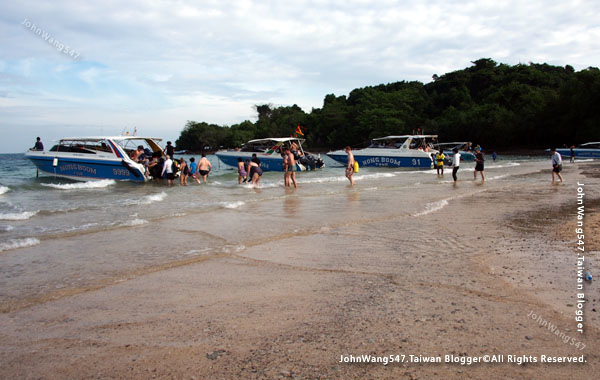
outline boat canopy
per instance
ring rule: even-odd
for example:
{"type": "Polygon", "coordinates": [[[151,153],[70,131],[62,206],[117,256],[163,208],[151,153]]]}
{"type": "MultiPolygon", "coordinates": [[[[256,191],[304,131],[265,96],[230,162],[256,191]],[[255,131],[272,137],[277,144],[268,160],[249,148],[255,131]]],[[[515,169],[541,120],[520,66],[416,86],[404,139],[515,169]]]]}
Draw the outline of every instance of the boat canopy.
{"type": "Polygon", "coordinates": [[[110,141],[116,143],[128,154],[137,149],[138,145],[142,145],[145,149],[149,148],[152,152],[162,152],[162,148],[158,145],[157,141],[163,141],[159,138],[155,138],[136,136],[127,136],[105,137],[93,136],[91,137],[73,137],[60,139],[58,144],[53,146],[49,151],[80,153],[95,154],[99,152],[113,153],[110,141]]]}
{"type": "Polygon", "coordinates": [[[600,142],[589,142],[587,143],[586,143],[579,145],[579,148],[590,149],[600,149],[600,142]]]}
{"type": "Polygon", "coordinates": [[[435,135],[401,135],[397,136],[393,135],[395,136],[389,136],[378,138],[373,139],[373,141],[386,140],[393,140],[411,138],[415,139],[430,138],[436,138],[439,136],[435,135]]]}
{"type": "Polygon", "coordinates": [[[401,149],[421,149],[427,151],[433,147],[433,143],[436,142],[437,135],[400,135],[396,136],[389,136],[373,139],[368,148],[401,149]]]}
{"type": "Polygon", "coordinates": [[[290,146],[295,142],[299,150],[303,153],[302,142],[306,141],[304,139],[289,137],[287,138],[271,138],[257,139],[251,140],[242,146],[241,151],[246,152],[254,152],[271,154],[275,152],[280,152],[280,148],[283,146],[290,146]]]}

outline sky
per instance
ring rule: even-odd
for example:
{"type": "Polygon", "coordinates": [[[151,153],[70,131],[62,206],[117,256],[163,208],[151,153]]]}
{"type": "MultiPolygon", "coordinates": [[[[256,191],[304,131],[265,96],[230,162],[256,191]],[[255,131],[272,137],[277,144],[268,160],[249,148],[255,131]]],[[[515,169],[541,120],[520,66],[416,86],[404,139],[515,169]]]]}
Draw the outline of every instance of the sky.
{"type": "Polygon", "coordinates": [[[511,65],[530,62],[572,66],[577,70],[598,66],[600,59],[600,1],[480,0],[466,1],[440,0],[384,1],[370,0],[302,0],[296,1],[220,0],[190,1],[124,0],[82,1],[76,0],[30,1],[0,1],[0,153],[23,152],[34,144],[36,136],[40,136],[48,149],[60,137],[115,135],[136,129],[138,134],[175,141],[188,120],[225,125],[256,120],[255,105],[289,106],[296,104],[308,113],[314,108],[321,108],[326,94],[345,95],[356,88],[405,80],[429,83],[433,76],[469,67],[476,59],[487,58],[511,65]]]}

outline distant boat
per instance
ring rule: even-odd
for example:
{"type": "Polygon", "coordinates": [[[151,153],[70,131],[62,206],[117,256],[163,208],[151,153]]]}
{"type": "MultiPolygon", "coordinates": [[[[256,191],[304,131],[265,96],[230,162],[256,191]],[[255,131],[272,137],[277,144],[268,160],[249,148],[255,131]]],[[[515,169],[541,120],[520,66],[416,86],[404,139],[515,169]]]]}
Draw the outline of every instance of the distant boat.
{"type": "MultiPolygon", "coordinates": [[[[582,144],[575,148],[573,150],[575,158],[600,158],[600,142],[587,142],[589,143],[582,144]]],[[[567,157],[571,157],[571,148],[559,148],[555,150],[560,153],[562,157],[563,156],[567,157]]]]}
{"type": "Polygon", "coordinates": [[[42,172],[54,176],[67,178],[75,180],[85,180],[108,179],[134,181],[144,181],[151,178],[145,176],[145,168],[142,164],[135,162],[130,158],[130,154],[140,145],[144,147],[146,154],[164,151],[158,144],[162,139],[136,136],[118,136],[114,137],[85,137],[63,138],[48,151],[29,150],[24,154],[42,172]]]}
{"type": "MultiPolygon", "coordinates": [[[[389,136],[373,139],[367,148],[353,150],[354,159],[363,167],[402,167],[431,168],[434,161],[431,154],[436,154],[433,145],[437,139],[437,135],[402,135],[400,136],[389,136]]],[[[347,164],[347,153],[343,150],[339,150],[326,153],[329,157],[343,164],[347,164]]]]}
{"type": "Polygon", "coordinates": [[[288,138],[268,138],[251,140],[244,144],[240,150],[226,150],[215,152],[216,156],[224,163],[230,166],[237,167],[238,163],[238,158],[247,159],[251,159],[253,154],[256,154],[261,163],[261,169],[264,171],[283,171],[283,158],[281,155],[285,147],[297,146],[296,155],[297,169],[301,171],[310,170],[324,167],[324,162],[320,157],[304,151],[302,145],[305,140],[297,138],[290,137],[288,138]]]}
{"type": "Polygon", "coordinates": [[[471,146],[471,142],[450,142],[446,143],[442,143],[434,144],[434,148],[439,151],[441,148],[444,155],[450,158],[454,156],[453,149],[457,148],[460,154],[460,159],[466,161],[472,161],[475,159],[475,155],[469,150],[471,146]]]}

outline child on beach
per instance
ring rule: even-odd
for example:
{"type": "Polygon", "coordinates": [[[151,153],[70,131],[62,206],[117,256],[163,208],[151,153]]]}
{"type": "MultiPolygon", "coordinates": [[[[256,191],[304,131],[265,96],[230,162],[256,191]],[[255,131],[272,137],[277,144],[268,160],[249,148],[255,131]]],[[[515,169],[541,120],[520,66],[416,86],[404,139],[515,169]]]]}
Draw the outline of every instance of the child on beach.
{"type": "Polygon", "coordinates": [[[240,184],[243,182],[241,181],[246,182],[248,177],[244,163],[242,158],[238,158],[238,184],[240,184]]]}

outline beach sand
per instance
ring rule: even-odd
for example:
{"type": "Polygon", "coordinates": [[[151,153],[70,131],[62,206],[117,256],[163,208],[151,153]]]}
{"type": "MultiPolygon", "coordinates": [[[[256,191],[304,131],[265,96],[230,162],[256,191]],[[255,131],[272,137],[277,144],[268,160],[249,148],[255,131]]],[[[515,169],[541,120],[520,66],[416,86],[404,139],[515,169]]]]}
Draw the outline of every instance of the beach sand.
{"type": "MultiPolygon", "coordinates": [[[[5,297],[0,322],[0,378],[41,379],[270,379],[285,378],[308,379],[504,379],[509,378],[538,379],[593,378],[600,370],[598,295],[592,284],[586,284],[584,334],[576,333],[576,267],[577,181],[585,183],[586,260],[593,264],[600,249],[598,238],[600,197],[597,162],[570,165],[565,184],[550,185],[550,170],[540,174],[540,183],[525,187],[461,181],[458,186],[480,189],[438,204],[424,212],[398,215],[391,210],[365,213],[360,210],[378,206],[354,190],[336,200],[344,206],[343,218],[335,215],[341,210],[334,205],[320,224],[304,224],[291,231],[219,232],[230,248],[187,259],[173,260],[167,265],[124,268],[122,274],[51,291],[30,291],[5,297]],[[340,355],[376,355],[457,356],[507,355],[526,356],[585,356],[587,364],[504,363],[452,364],[409,363],[372,364],[340,363],[340,355]],[[583,351],[566,342],[532,317],[533,313],[556,326],[563,333],[586,345],[583,351]]],[[[126,239],[115,231],[82,238],[74,236],[59,244],[91,244],[96,257],[103,254],[102,241],[126,239]]],[[[274,223],[285,223],[304,212],[300,199],[281,200],[282,216],[274,223]]],[[[155,232],[147,247],[159,246],[166,236],[152,226],[138,226],[155,232]]],[[[215,218],[198,220],[207,227],[226,222],[215,218]]],[[[247,216],[230,211],[242,220],[247,216]]]]}

